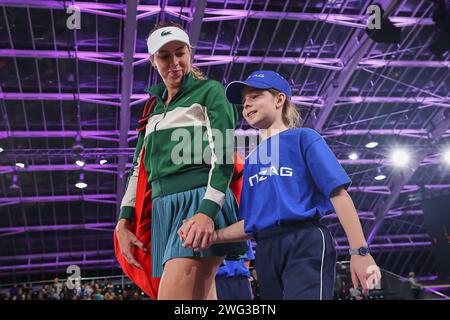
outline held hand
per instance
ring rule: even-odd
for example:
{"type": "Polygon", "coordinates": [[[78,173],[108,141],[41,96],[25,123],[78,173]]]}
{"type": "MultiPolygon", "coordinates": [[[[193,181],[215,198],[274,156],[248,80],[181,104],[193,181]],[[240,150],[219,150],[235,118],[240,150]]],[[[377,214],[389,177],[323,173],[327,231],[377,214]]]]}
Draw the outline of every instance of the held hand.
{"type": "Polygon", "coordinates": [[[122,218],[118,223],[115,230],[119,244],[120,250],[121,250],[121,254],[125,257],[126,261],[137,268],[141,270],[143,269],[141,265],[136,261],[131,252],[131,248],[134,244],[136,246],[145,252],[148,252],[144,245],[128,228],[128,222],[122,218]]]}
{"type": "Polygon", "coordinates": [[[181,240],[181,242],[184,242],[186,240],[187,236],[189,233],[190,229],[194,222],[192,219],[188,219],[187,221],[186,219],[182,221],[183,223],[182,225],[179,229],[177,233],[179,236],[181,240]]]}
{"type": "MultiPolygon", "coordinates": [[[[183,224],[177,232],[182,242],[186,242],[185,241],[188,235],[192,225],[194,224],[194,220],[190,219],[188,220],[183,220],[183,224]]],[[[216,229],[213,233],[212,237],[210,238],[210,242],[209,246],[202,248],[194,248],[195,253],[196,252],[200,252],[208,248],[208,247],[216,242],[218,237],[217,231],[216,229]]]]}
{"type": "Polygon", "coordinates": [[[210,239],[210,240],[209,244],[205,247],[201,247],[195,248],[194,249],[195,252],[199,252],[203,251],[207,249],[212,245],[216,243],[218,237],[217,230],[215,230],[212,235],[210,239]]]}
{"type": "Polygon", "coordinates": [[[183,247],[197,249],[196,251],[201,251],[209,247],[214,239],[214,223],[212,219],[206,215],[202,213],[197,213],[192,218],[185,222],[178,232],[179,236],[184,240],[183,247]]]}
{"type": "Polygon", "coordinates": [[[373,289],[379,284],[381,277],[381,273],[379,268],[370,254],[366,256],[352,255],[351,257],[350,266],[352,281],[355,288],[357,288],[360,282],[364,293],[367,293],[369,289],[373,289]]]}

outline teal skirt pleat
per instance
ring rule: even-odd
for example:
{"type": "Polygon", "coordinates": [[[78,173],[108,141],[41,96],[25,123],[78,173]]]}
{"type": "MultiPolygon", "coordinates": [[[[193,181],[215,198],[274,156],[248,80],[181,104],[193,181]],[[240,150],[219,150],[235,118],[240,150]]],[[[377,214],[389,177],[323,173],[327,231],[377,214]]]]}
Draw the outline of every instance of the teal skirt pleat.
{"type": "MultiPolygon", "coordinates": [[[[200,205],[206,191],[206,187],[200,187],[194,189],[169,195],[158,197],[152,200],[152,273],[153,277],[161,277],[162,275],[165,262],[173,258],[192,257],[224,256],[228,259],[238,259],[247,252],[248,246],[246,241],[233,243],[219,244],[213,245],[209,248],[201,252],[194,252],[194,249],[183,248],[181,240],[177,233],[184,219],[188,219],[193,216],[200,205]]],[[[224,204],[214,221],[216,230],[226,227],[238,221],[238,206],[235,196],[229,188],[226,193],[226,199],[224,204]]]]}

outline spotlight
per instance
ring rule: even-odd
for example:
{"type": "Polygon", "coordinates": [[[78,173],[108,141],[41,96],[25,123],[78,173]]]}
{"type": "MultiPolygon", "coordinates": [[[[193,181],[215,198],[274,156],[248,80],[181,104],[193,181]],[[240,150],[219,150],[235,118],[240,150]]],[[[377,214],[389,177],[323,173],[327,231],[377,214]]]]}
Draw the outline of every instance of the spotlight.
{"type": "Polygon", "coordinates": [[[410,156],[408,152],[406,150],[400,149],[392,152],[391,156],[391,160],[394,165],[399,167],[403,167],[407,166],[410,160],[410,156]]]}
{"type": "Polygon", "coordinates": [[[101,165],[106,164],[108,161],[106,159],[102,158],[99,162],[101,165]]]}
{"type": "Polygon", "coordinates": [[[0,153],[4,151],[4,150],[1,146],[0,149],[0,153]]]}
{"type": "Polygon", "coordinates": [[[377,168],[377,175],[373,178],[377,181],[381,181],[385,179],[386,179],[386,175],[385,175],[382,173],[380,168],[377,168]]]}
{"type": "Polygon", "coordinates": [[[368,143],[364,146],[367,148],[371,149],[377,147],[379,143],[375,141],[373,141],[368,143]]]}
{"type": "Polygon", "coordinates": [[[80,167],[86,166],[84,165],[86,164],[84,159],[79,159],[75,161],[76,165],[78,165],[80,167]]]}
{"type": "Polygon", "coordinates": [[[25,164],[21,162],[17,162],[16,165],[18,167],[23,169],[24,167],[25,169],[25,164]]]}
{"type": "Polygon", "coordinates": [[[76,183],[75,186],[80,189],[83,189],[87,187],[87,184],[83,182],[80,181],[76,183]]]}
{"type": "Polygon", "coordinates": [[[86,182],[84,180],[84,174],[82,173],[81,172],[80,177],[78,181],[75,185],[75,187],[80,188],[78,189],[83,189],[87,187],[88,186],[86,182]]]}
{"type": "Polygon", "coordinates": [[[443,161],[446,165],[450,165],[450,149],[449,149],[445,151],[444,150],[442,157],[443,161]]]}
{"type": "Polygon", "coordinates": [[[348,158],[351,160],[357,160],[359,157],[357,153],[355,152],[353,152],[349,154],[348,158]]]}

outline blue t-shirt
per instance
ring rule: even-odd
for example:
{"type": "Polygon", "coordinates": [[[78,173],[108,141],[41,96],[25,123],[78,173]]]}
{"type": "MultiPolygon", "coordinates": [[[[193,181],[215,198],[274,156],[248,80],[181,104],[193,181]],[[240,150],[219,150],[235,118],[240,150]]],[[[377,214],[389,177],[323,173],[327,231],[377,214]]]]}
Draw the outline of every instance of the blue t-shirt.
{"type": "Polygon", "coordinates": [[[330,198],[333,191],[341,186],[347,189],[352,182],[324,140],[315,130],[304,128],[287,130],[272,136],[261,142],[248,156],[245,161],[243,186],[240,203],[240,218],[245,219],[244,228],[246,233],[255,233],[275,225],[280,222],[295,221],[313,217],[317,215],[321,217],[333,211],[333,207],[330,198]]]}
{"type": "Polygon", "coordinates": [[[219,268],[215,276],[224,276],[229,277],[244,276],[249,277],[250,273],[248,269],[245,264],[246,261],[255,259],[253,252],[252,246],[250,240],[248,240],[248,246],[249,248],[247,254],[242,257],[241,259],[237,260],[224,260],[223,264],[219,268]]]}

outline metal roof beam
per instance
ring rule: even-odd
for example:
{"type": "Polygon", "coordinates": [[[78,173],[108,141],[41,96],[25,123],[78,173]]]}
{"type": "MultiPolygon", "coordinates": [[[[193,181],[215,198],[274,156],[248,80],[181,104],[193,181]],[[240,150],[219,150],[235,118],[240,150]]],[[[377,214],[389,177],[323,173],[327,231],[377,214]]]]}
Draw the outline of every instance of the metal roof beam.
{"type": "MultiPolygon", "coordinates": [[[[129,141],[129,135],[131,112],[131,105],[130,107],[133,84],[133,71],[134,73],[133,62],[136,42],[137,24],[137,10],[138,0],[128,0],[127,5],[126,18],[124,28],[123,46],[124,50],[124,55],[121,80],[122,84],[121,91],[120,120],[119,129],[120,127],[119,148],[128,148],[129,141]]],[[[117,186],[116,190],[117,194],[117,212],[119,211],[120,203],[124,194],[127,176],[126,175],[126,165],[129,157],[125,155],[118,155],[118,167],[117,186]]]]}

